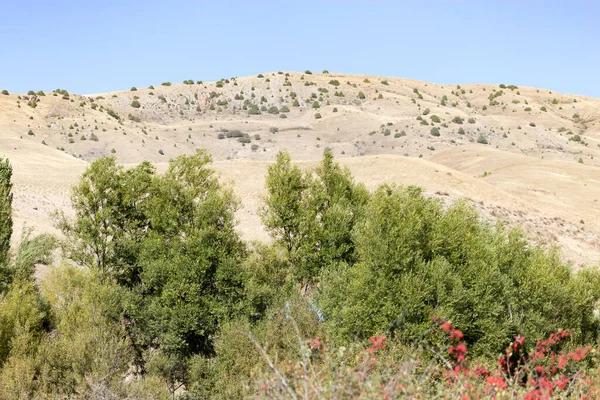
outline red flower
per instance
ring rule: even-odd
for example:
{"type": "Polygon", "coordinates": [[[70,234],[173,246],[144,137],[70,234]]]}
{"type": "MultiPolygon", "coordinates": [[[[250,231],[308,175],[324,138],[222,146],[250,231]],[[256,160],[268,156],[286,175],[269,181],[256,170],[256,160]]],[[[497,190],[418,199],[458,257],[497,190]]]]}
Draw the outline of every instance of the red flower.
{"type": "Polygon", "coordinates": [[[322,345],[323,344],[320,338],[316,337],[316,338],[311,339],[310,343],[310,347],[311,349],[320,348],[322,345]]]}
{"type": "Polygon", "coordinates": [[[493,387],[495,386],[501,389],[506,389],[507,385],[504,379],[500,376],[489,376],[487,377],[486,378],[486,382],[488,386],[493,387]]]}
{"type": "Polygon", "coordinates": [[[372,344],[372,348],[375,350],[385,347],[385,344],[384,343],[386,339],[386,336],[384,335],[378,335],[371,337],[370,340],[372,344]]]}
{"type": "Polygon", "coordinates": [[[442,329],[447,332],[453,330],[453,325],[451,323],[447,322],[441,324],[442,329]]]}
{"type": "Polygon", "coordinates": [[[463,339],[464,338],[464,334],[459,330],[457,329],[455,329],[451,332],[450,337],[453,340],[459,341],[463,339]]]}

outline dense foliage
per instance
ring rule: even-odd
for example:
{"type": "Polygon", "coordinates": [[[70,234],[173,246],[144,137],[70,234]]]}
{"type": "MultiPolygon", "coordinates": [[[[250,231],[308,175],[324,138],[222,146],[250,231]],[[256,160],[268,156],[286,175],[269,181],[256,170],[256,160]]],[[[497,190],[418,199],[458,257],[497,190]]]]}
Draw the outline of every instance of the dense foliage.
{"type": "Polygon", "coordinates": [[[563,396],[565,381],[582,375],[597,376],[596,358],[570,348],[596,344],[600,321],[596,316],[600,290],[600,273],[592,268],[574,272],[560,260],[557,250],[532,245],[520,231],[482,222],[472,208],[460,201],[448,206],[423,194],[419,188],[384,185],[370,192],[325,150],[323,160],[312,169],[302,170],[283,152],[268,169],[261,220],[273,239],[270,243],[243,242],[236,229],[237,198],[210,167],[211,157],[204,151],[172,159],[163,174],[147,163],[126,169],[110,157],[98,159],[85,171],[72,193],[73,218],[56,215],[64,238],[60,243],[65,263],[34,279],[37,264],[48,264],[58,240],[48,235],[24,235],[14,254],[8,252],[11,235],[12,170],[7,160],[0,160],[0,393],[6,398],[101,398],[160,399],[178,396],[185,399],[226,398],[302,398],[306,395],[345,398],[379,398],[405,396],[444,397],[445,390],[480,396],[511,387],[518,393],[532,392],[543,382],[563,396]],[[523,362],[510,371],[490,368],[499,354],[521,334],[533,342],[548,337],[557,343],[557,331],[563,348],[553,359],[531,358],[517,339],[523,362]],[[543,368],[530,388],[526,372],[523,385],[501,378],[525,370],[526,361],[543,368]],[[585,359],[587,364],[558,371],[551,370],[562,354],[567,362],[585,359]],[[467,350],[488,373],[466,364],[467,350]]]}

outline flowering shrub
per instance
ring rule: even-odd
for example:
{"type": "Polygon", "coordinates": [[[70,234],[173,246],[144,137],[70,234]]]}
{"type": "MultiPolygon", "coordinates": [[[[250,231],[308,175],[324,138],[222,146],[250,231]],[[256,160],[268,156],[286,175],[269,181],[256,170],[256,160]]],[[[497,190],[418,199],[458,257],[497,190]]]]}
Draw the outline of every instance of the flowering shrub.
{"type": "Polygon", "coordinates": [[[296,364],[287,363],[282,370],[271,364],[273,374],[268,374],[257,381],[254,396],[262,399],[281,398],[298,399],[328,398],[347,399],[442,398],[456,398],[469,399],[490,398],[499,399],[520,398],[528,400],[572,397],[577,398],[597,398],[600,394],[595,383],[598,377],[596,368],[597,352],[589,346],[570,349],[567,343],[574,332],[561,330],[551,334],[546,340],[538,341],[529,349],[525,336],[516,336],[499,358],[496,366],[479,365],[470,361],[464,333],[445,320],[434,319],[434,323],[446,334],[447,344],[443,350],[422,347],[414,350],[413,355],[400,362],[394,361],[385,335],[372,336],[367,347],[356,351],[342,347],[335,349],[329,348],[321,338],[314,338],[302,345],[304,349],[302,359],[296,364]],[[423,357],[428,353],[434,354],[432,358],[423,357]]]}

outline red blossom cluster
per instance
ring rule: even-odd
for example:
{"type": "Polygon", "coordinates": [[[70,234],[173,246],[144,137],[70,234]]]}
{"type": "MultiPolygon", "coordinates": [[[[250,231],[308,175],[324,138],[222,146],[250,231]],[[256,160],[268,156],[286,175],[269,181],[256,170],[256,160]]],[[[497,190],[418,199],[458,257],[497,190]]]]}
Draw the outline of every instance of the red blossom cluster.
{"type": "Polygon", "coordinates": [[[463,342],[464,334],[449,322],[437,318],[433,319],[449,337],[453,343],[447,351],[455,362],[451,373],[455,378],[473,375],[478,378],[484,378],[488,394],[493,395],[501,390],[505,390],[510,385],[515,383],[528,390],[524,398],[530,400],[547,398],[557,392],[566,390],[575,378],[584,378],[580,372],[572,372],[568,370],[570,363],[576,363],[584,360],[591,350],[590,345],[583,348],[578,348],[570,352],[560,352],[555,349],[561,342],[574,332],[560,330],[551,334],[547,340],[537,341],[533,352],[527,353],[525,345],[527,339],[523,336],[516,336],[513,342],[507,347],[504,355],[498,359],[499,370],[492,373],[485,368],[480,366],[468,368],[466,359],[467,347],[463,342]]]}
{"type": "Polygon", "coordinates": [[[448,350],[448,352],[453,358],[457,363],[462,363],[466,359],[467,351],[468,351],[466,346],[463,342],[464,336],[463,332],[457,329],[450,323],[446,321],[439,319],[434,319],[434,322],[437,322],[444,331],[449,333],[449,336],[452,341],[456,342],[456,346],[451,346],[448,350]]]}
{"type": "Polygon", "coordinates": [[[370,338],[371,346],[365,350],[370,354],[372,354],[376,351],[385,347],[385,343],[386,337],[385,335],[377,335],[370,338]]]}

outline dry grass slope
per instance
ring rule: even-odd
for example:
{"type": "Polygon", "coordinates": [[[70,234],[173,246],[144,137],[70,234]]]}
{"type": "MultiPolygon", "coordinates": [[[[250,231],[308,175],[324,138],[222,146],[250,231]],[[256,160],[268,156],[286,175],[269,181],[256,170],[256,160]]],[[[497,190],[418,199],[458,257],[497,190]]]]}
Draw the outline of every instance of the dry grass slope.
{"type": "Polygon", "coordinates": [[[64,92],[0,95],[0,156],[10,157],[14,165],[16,229],[26,223],[41,231],[52,231],[50,213],[54,208],[68,209],[69,188],[90,161],[111,153],[124,165],[148,160],[160,164],[175,156],[206,148],[214,155],[215,166],[226,180],[231,180],[244,205],[239,215],[241,230],[247,238],[267,239],[257,216],[267,165],[281,149],[290,152],[294,160],[309,164],[320,158],[326,146],[354,172],[356,178],[373,187],[384,182],[421,185],[428,194],[450,200],[468,197],[486,217],[522,226],[537,240],[560,245],[566,258],[577,264],[596,263],[600,258],[600,204],[600,168],[600,99],[562,94],[543,89],[502,85],[442,85],[397,78],[355,75],[277,72],[250,77],[236,78],[212,82],[160,85],[126,91],[83,96],[64,92]]]}

